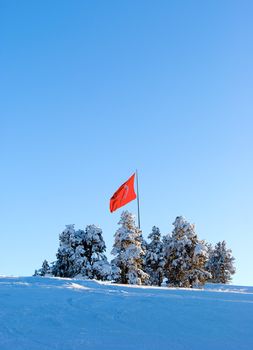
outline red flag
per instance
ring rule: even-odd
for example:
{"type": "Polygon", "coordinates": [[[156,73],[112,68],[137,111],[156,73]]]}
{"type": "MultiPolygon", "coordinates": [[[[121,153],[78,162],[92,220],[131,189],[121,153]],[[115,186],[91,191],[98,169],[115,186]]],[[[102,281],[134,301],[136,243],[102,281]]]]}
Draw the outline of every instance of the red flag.
{"type": "Polygon", "coordinates": [[[133,200],[136,199],[136,194],[134,188],[135,172],[125,183],[120,186],[118,190],[114,193],[110,200],[110,211],[113,212],[119,208],[123,206],[133,200]]]}

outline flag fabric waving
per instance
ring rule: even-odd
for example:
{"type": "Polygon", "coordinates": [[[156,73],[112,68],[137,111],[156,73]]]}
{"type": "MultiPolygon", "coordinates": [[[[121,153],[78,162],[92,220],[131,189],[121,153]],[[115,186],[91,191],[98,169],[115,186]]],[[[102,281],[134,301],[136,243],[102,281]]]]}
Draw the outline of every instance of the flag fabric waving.
{"type": "Polygon", "coordinates": [[[110,200],[110,211],[113,212],[117,210],[119,208],[125,205],[136,198],[136,194],[134,188],[135,173],[124,183],[123,183],[113,195],[110,200]]]}

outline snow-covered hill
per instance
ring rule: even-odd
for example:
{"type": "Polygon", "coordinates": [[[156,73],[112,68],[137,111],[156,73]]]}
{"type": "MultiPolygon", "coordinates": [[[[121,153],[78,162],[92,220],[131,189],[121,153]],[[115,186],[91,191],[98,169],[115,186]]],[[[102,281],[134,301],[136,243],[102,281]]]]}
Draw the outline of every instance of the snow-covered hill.
{"type": "Polygon", "coordinates": [[[243,287],[219,285],[209,285],[203,290],[176,289],[126,286],[80,280],[31,277],[0,277],[0,350],[70,350],[75,349],[134,350],[177,349],[220,349],[224,350],[253,349],[253,287],[243,287]]]}

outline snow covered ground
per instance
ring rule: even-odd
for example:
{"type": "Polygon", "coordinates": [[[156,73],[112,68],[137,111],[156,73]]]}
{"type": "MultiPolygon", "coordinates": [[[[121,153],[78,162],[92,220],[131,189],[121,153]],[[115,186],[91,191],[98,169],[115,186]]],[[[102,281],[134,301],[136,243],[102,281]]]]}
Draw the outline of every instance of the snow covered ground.
{"type": "Polygon", "coordinates": [[[0,277],[0,350],[43,350],[102,349],[106,350],[135,349],[151,350],[160,349],[216,349],[228,350],[237,349],[253,349],[253,287],[245,287],[221,285],[209,285],[203,290],[176,289],[114,285],[92,281],[35,277],[0,277]]]}

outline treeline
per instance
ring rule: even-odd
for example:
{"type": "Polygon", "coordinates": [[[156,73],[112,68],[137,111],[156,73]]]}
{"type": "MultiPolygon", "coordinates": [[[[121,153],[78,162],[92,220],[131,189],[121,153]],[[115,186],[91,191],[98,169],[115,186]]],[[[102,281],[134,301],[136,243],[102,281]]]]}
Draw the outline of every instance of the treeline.
{"type": "Polygon", "coordinates": [[[154,226],[148,237],[150,242],[146,242],[142,235],[142,231],[136,226],[134,215],[127,211],[123,211],[119,222],[120,226],[114,236],[115,240],[111,254],[115,257],[109,263],[106,256],[106,246],[102,234],[102,230],[94,225],[88,225],[85,230],[75,230],[74,225],[67,225],[65,230],[59,236],[60,243],[56,256],[56,261],[49,265],[46,259],[43,263],[41,269],[35,271],[35,275],[44,276],[48,275],[60,277],[83,277],[81,278],[113,281],[117,283],[161,286],[164,281],[168,286],[181,287],[195,287],[203,285],[207,282],[220,283],[227,283],[231,281],[231,276],[235,273],[234,260],[231,250],[227,249],[225,241],[218,242],[214,247],[209,243],[199,239],[195,231],[195,225],[188,223],[185,218],[181,216],[176,218],[173,224],[174,228],[171,234],[162,236],[158,227],[154,226]]]}

